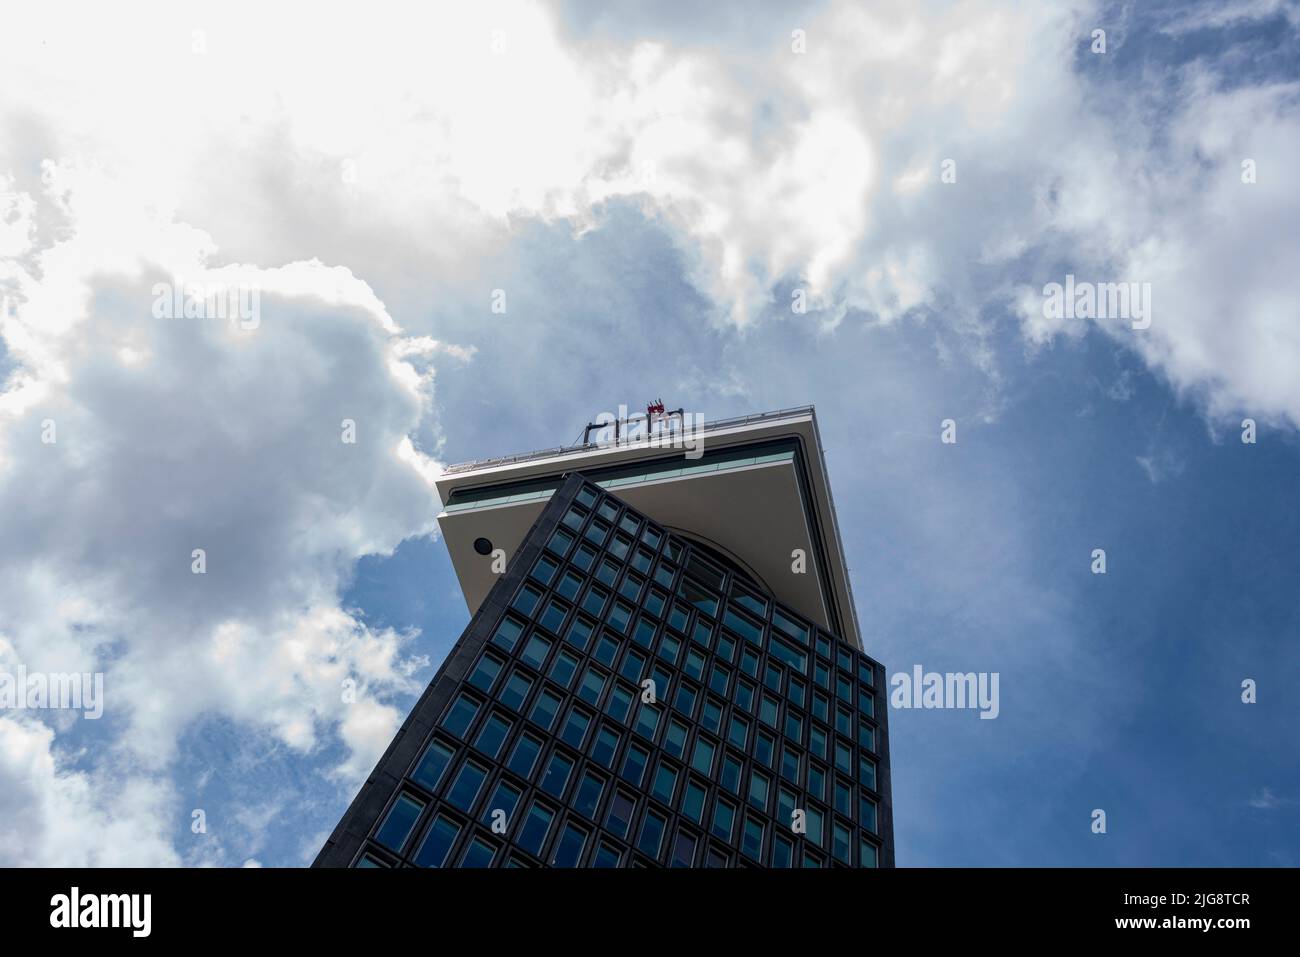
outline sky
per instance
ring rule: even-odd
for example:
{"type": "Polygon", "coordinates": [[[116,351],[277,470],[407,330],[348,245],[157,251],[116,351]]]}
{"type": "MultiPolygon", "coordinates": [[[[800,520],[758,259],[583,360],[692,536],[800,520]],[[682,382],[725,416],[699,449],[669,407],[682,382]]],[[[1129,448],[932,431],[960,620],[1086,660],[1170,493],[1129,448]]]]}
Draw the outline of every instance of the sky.
{"type": "Polygon", "coordinates": [[[0,56],[0,672],[102,673],[104,711],[0,708],[0,865],[299,866],[309,863],[469,619],[437,527],[434,477],[450,462],[569,444],[597,414],[659,398],[711,418],[815,404],[867,649],[890,672],[998,672],[1001,711],[891,710],[896,861],[901,866],[1294,866],[1300,862],[1300,518],[1300,279],[1300,4],[1279,1],[882,3],[480,3],[417,11],[406,5],[145,4],[128,18],[101,5],[52,3],[6,13],[0,56]],[[1147,314],[1052,315],[1045,287],[1078,283],[1137,283],[1147,314]],[[159,292],[191,281],[259,296],[251,319],[160,315],[159,292]]]}

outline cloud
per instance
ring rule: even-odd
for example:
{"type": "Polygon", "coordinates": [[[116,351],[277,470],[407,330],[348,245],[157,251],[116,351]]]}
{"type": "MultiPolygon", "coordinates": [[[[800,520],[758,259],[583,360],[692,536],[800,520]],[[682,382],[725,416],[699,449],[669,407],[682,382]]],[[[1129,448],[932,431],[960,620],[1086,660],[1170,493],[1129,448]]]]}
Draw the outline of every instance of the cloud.
{"type": "MultiPolygon", "coordinates": [[[[147,795],[111,829],[116,842],[86,840],[79,860],[74,845],[14,840],[0,845],[31,863],[175,863],[175,853],[161,839],[181,810],[170,806],[166,774],[181,733],[201,716],[218,715],[269,734],[303,755],[337,738],[345,756],[332,773],[345,782],[359,782],[385,747],[402,716],[391,700],[419,689],[412,676],[428,661],[409,652],[410,634],[371,628],[337,599],[359,555],[388,553],[407,536],[433,533],[437,500],[430,483],[439,466],[412,443],[431,400],[436,340],[405,337],[369,287],[344,268],[303,261],[280,266],[212,265],[218,250],[202,231],[145,208],[108,173],[68,162],[37,202],[53,205],[63,223],[59,240],[22,252],[28,266],[11,270],[17,309],[0,326],[15,370],[0,397],[0,513],[4,513],[0,631],[5,663],[44,671],[105,671],[106,728],[63,727],[61,734],[110,734],[111,749],[86,772],[70,772],[50,730],[39,724],[4,722],[9,762],[21,762],[27,787],[8,798],[13,820],[29,821],[33,833],[60,831],[64,810],[109,815],[107,792],[147,795]],[[158,292],[187,284],[257,291],[257,324],[232,317],[157,317],[158,292]],[[147,839],[129,841],[121,828],[148,829],[147,839]],[[356,703],[345,701],[344,681],[355,684],[356,703]]],[[[30,193],[8,206],[32,208],[30,193]]]]}

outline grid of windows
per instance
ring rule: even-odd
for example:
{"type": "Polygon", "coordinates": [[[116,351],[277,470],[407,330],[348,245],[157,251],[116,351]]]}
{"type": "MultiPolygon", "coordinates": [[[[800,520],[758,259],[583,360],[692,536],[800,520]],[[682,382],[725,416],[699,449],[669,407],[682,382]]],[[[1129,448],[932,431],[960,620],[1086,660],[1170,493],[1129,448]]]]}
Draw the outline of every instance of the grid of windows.
{"type": "Polygon", "coordinates": [[[529,567],[496,586],[514,588],[484,632],[488,637],[449,695],[432,731],[357,855],[358,866],[406,863],[422,866],[877,866],[888,810],[879,793],[882,733],[877,723],[879,665],[762,593],[760,588],[588,482],[574,482],[552,500],[557,516],[538,523],[519,554],[529,567]]]}

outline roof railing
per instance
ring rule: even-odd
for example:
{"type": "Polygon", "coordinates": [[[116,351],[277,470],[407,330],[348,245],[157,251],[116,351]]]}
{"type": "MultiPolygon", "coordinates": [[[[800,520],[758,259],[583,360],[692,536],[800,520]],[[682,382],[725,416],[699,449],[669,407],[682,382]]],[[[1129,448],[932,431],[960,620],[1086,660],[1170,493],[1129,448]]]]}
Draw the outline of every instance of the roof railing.
{"type": "MultiPolygon", "coordinates": [[[[598,448],[609,447],[606,443],[592,442],[584,443],[580,442],[572,446],[558,447],[507,456],[494,457],[474,460],[449,466],[444,469],[443,475],[451,475],[480,469],[584,453],[598,448]]],[[[773,419],[811,413],[815,408],[810,405],[800,407],[732,417],[704,422],[706,434],[711,431],[773,419]]]]}

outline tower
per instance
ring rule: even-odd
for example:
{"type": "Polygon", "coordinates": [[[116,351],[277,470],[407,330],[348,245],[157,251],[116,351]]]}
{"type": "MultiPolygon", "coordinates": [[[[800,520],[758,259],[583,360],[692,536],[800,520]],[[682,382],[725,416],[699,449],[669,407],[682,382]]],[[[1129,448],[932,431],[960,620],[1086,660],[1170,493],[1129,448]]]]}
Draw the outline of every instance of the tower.
{"type": "Polygon", "coordinates": [[[453,466],[437,481],[444,507],[439,519],[472,619],[318,856],[314,866],[893,866],[885,669],[864,654],[813,408],[809,407],[706,423],[657,402],[643,415],[611,414],[589,425],[579,445],[453,466]]]}

